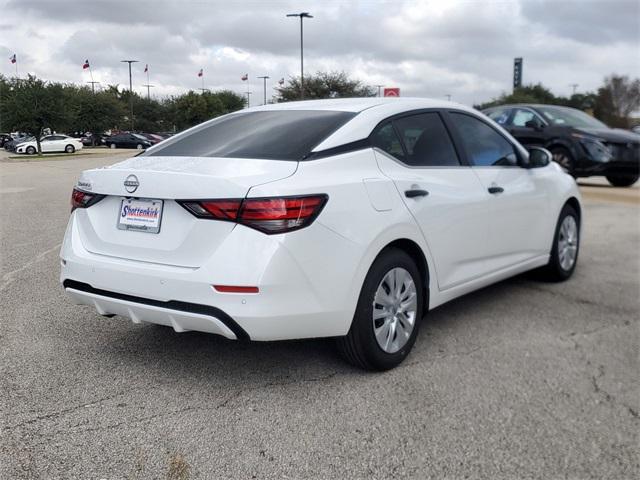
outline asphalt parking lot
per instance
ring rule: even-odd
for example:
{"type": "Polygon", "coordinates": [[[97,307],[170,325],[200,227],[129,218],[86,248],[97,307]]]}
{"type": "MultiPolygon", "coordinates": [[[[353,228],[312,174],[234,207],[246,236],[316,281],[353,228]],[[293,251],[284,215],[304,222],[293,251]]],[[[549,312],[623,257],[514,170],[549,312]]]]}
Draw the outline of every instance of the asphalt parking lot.
{"type": "Polygon", "coordinates": [[[0,295],[0,479],[65,478],[91,479],[294,478],[598,478],[632,479],[640,476],[639,441],[640,188],[614,189],[599,180],[584,180],[582,189],[585,203],[584,234],[578,269],[570,282],[550,285],[522,275],[437,308],[426,317],[411,357],[399,368],[382,374],[362,373],[339,360],[328,340],[270,343],[238,343],[201,333],[177,333],[162,327],[135,325],[122,318],[101,318],[91,308],[71,305],[58,283],[58,252],[68,217],[70,191],[81,169],[111,163],[129,153],[103,151],[90,155],[20,163],[0,158],[0,295]]]}

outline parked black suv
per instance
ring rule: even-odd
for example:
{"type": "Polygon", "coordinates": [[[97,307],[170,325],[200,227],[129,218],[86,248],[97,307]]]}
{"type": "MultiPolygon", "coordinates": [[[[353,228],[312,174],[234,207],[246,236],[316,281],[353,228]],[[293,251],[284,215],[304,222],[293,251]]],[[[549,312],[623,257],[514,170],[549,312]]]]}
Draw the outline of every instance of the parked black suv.
{"type": "Polygon", "coordinates": [[[627,187],[636,182],[640,175],[640,135],[626,130],[611,128],[580,110],[562,106],[546,105],[516,104],[492,107],[482,111],[488,116],[506,129],[524,146],[542,146],[550,150],[555,161],[574,177],[583,177],[604,175],[613,186],[627,187]]]}

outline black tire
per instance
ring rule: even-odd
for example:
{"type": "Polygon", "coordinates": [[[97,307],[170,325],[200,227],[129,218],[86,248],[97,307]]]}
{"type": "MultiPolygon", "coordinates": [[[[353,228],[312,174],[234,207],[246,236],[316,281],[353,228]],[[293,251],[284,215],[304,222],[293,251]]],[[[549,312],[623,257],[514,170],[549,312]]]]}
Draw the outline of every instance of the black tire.
{"type": "Polygon", "coordinates": [[[606,176],[607,179],[612,186],[619,187],[628,187],[632,185],[639,179],[640,175],[638,174],[611,174],[606,176]]]}
{"type": "Polygon", "coordinates": [[[386,370],[396,367],[407,357],[416,340],[423,313],[424,297],[423,282],[416,264],[406,252],[395,248],[390,248],[379,255],[371,267],[366,277],[361,291],[351,327],[347,335],[337,339],[337,347],[342,356],[350,363],[358,367],[368,370],[386,370]],[[394,353],[387,353],[379,346],[375,336],[373,324],[373,316],[374,301],[376,290],[387,273],[398,267],[405,269],[411,276],[416,288],[417,307],[415,321],[412,332],[404,346],[394,353]]]}
{"type": "Polygon", "coordinates": [[[70,154],[75,152],[75,147],[72,145],[70,144],[65,147],[65,152],[70,154]]]}
{"type": "Polygon", "coordinates": [[[580,240],[580,219],[575,209],[567,203],[563,208],[559,216],[555,231],[552,248],[548,264],[541,269],[542,279],[549,281],[556,282],[564,281],[570,278],[575,270],[579,258],[580,240]],[[576,251],[575,258],[572,265],[568,268],[564,268],[561,263],[559,248],[559,240],[561,227],[564,221],[567,216],[572,216],[577,226],[576,251]]]}
{"type": "Polygon", "coordinates": [[[555,146],[549,150],[551,153],[554,161],[560,165],[567,173],[575,177],[575,161],[571,152],[567,148],[560,146],[555,146]]]}
{"type": "Polygon", "coordinates": [[[32,155],[36,153],[36,148],[32,146],[28,146],[30,147],[27,147],[26,152],[27,154],[32,155]]]}

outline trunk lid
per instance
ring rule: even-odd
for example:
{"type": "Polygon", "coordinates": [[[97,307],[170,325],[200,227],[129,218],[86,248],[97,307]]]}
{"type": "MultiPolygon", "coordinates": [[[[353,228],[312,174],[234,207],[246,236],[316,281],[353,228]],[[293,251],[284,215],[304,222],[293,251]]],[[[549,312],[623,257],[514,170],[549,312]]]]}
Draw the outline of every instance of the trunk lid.
{"type": "Polygon", "coordinates": [[[251,187],[275,181],[293,175],[297,168],[297,162],[287,161],[229,158],[175,157],[135,157],[108,167],[84,171],[78,182],[79,189],[108,196],[89,208],[76,210],[78,230],[84,247],[91,253],[132,260],[193,268],[201,266],[216,250],[236,225],[231,222],[197,219],[174,200],[244,198],[251,187]],[[162,200],[162,212],[159,233],[154,233],[118,229],[122,201],[127,198],[162,200]]]}

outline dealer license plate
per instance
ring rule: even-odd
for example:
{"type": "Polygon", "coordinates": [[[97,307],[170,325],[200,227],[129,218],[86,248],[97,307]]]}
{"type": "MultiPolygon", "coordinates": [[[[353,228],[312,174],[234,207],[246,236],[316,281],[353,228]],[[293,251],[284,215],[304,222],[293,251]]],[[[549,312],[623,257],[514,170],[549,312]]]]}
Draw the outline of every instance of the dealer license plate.
{"type": "Polygon", "coordinates": [[[148,233],[158,233],[160,229],[163,207],[163,200],[153,199],[128,199],[126,198],[122,200],[118,218],[117,228],[123,230],[131,230],[148,233]]]}

